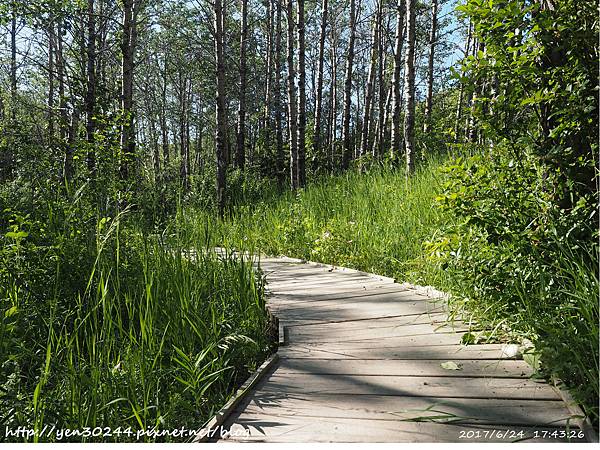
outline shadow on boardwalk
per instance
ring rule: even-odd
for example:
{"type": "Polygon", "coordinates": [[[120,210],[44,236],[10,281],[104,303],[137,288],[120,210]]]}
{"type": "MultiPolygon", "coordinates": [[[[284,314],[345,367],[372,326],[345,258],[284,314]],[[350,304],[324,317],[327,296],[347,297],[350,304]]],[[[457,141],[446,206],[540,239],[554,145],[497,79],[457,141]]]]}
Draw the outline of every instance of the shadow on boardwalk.
{"type": "Polygon", "coordinates": [[[556,389],[541,381],[532,378],[532,369],[522,360],[507,355],[503,344],[461,345],[462,334],[469,328],[461,322],[446,323],[443,302],[431,299],[416,290],[383,277],[296,262],[290,259],[269,258],[261,261],[260,266],[267,276],[270,308],[287,330],[287,343],[279,349],[279,360],[231,415],[224,426],[234,432],[228,440],[259,442],[441,442],[580,441],[585,440],[556,389]]]}

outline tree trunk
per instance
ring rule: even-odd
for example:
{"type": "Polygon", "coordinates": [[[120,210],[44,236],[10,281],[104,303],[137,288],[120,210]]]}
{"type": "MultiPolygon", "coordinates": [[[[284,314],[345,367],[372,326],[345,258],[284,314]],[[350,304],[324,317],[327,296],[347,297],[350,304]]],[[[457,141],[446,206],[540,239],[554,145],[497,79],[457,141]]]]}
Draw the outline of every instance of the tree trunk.
{"type": "MultiPolygon", "coordinates": [[[[391,127],[387,127],[390,123],[391,111],[392,103],[392,99],[394,88],[393,83],[390,83],[387,91],[384,109],[383,130],[383,141],[384,145],[388,145],[391,141],[391,127]]],[[[383,151],[381,154],[383,155],[383,151]]]]}
{"type": "Polygon", "coordinates": [[[55,121],[54,106],[55,108],[55,69],[54,65],[55,55],[55,41],[54,20],[51,16],[48,32],[48,145],[52,147],[54,143],[55,121]]]}
{"type": "Polygon", "coordinates": [[[350,118],[352,100],[351,96],[352,86],[352,79],[354,55],[354,48],[356,29],[356,11],[355,0],[350,0],[350,22],[349,27],[350,31],[349,44],[347,56],[345,80],[344,85],[344,94],[343,139],[342,169],[348,169],[352,153],[352,145],[350,132],[350,128],[351,116],[350,118]]]}
{"type": "MultiPolygon", "coordinates": [[[[323,90],[324,51],[327,27],[328,5],[328,0],[322,0],[322,11],[320,31],[317,79],[315,109],[315,117],[313,139],[313,145],[314,161],[317,161],[320,152],[322,104],[323,90]]],[[[314,170],[317,167],[313,167],[314,170]]]]}
{"type": "Polygon", "coordinates": [[[438,0],[432,0],[431,5],[431,26],[429,40],[429,47],[430,47],[428,63],[427,82],[427,92],[425,108],[425,115],[423,127],[424,134],[428,132],[431,120],[432,106],[433,98],[434,60],[437,29],[438,0]]]}
{"type": "Polygon", "coordinates": [[[87,54],[87,79],[85,99],[86,129],[86,140],[88,144],[87,159],[87,164],[91,179],[95,178],[96,166],[96,159],[94,145],[94,135],[96,127],[95,122],[96,96],[96,40],[94,0],[87,0],[87,31],[88,31],[86,52],[87,54]]]}
{"type": "Polygon", "coordinates": [[[396,33],[394,55],[394,64],[392,84],[392,113],[391,144],[390,157],[393,162],[398,158],[401,153],[402,148],[400,130],[400,112],[402,100],[401,97],[401,69],[402,57],[404,18],[405,13],[404,6],[404,0],[398,0],[397,7],[396,33]]]}
{"type": "Polygon", "coordinates": [[[203,161],[202,152],[203,154],[203,145],[204,127],[204,123],[202,117],[197,126],[195,156],[195,162],[194,173],[200,174],[204,166],[203,161]]]}
{"type": "Polygon", "coordinates": [[[218,213],[221,218],[224,216],[226,196],[226,154],[227,150],[226,121],[226,107],[225,98],[226,94],[225,77],[224,32],[225,34],[225,10],[222,0],[215,0],[214,6],[215,18],[215,34],[214,38],[215,44],[216,74],[216,135],[215,139],[216,147],[216,179],[217,201],[218,213]]]}
{"type": "Polygon", "coordinates": [[[248,33],[247,18],[247,6],[248,0],[241,0],[241,23],[240,46],[239,75],[240,84],[238,116],[237,131],[236,148],[235,163],[236,167],[243,169],[245,162],[245,136],[246,104],[246,79],[247,75],[246,60],[246,49],[248,33]]]}
{"type": "Polygon", "coordinates": [[[188,81],[181,68],[179,72],[180,114],[179,132],[180,136],[180,178],[181,186],[184,192],[187,192],[189,186],[188,182],[189,168],[189,145],[187,119],[188,102],[187,101],[187,87],[188,81]]]}
{"type": "Polygon", "coordinates": [[[376,69],[376,65],[378,56],[378,49],[379,31],[381,19],[381,0],[378,1],[377,8],[377,12],[373,22],[372,47],[370,61],[368,78],[366,86],[364,113],[363,119],[361,144],[359,157],[366,155],[368,151],[370,143],[371,106],[372,106],[376,69]]]}
{"type": "MultiPolygon", "coordinates": [[[[17,89],[17,46],[16,42],[17,30],[17,24],[16,1],[12,5],[11,18],[10,37],[11,45],[10,49],[11,53],[10,62],[10,88],[11,110],[10,112],[11,116],[11,120],[16,121],[17,89]]],[[[11,162],[12,164],[12,157],[11,162]]]]}
{"type": "Polygon", "coordinates": [[[306,141],[305,137],[306,127],[306,78],[305,55],[305,30],[304,7],[305,0],[298,0],[297,14],[298,20],[298,27],[297,31],[298,39],[298,131],[298,187],[304,187],[306,183],[306,171],[305,167],[306,155],[306,141]]]}
{"type": "Polygon", "coordinates": [[[64,152],[64,159],[62,169],[62,174],[67,184],[70,184],[74,176],[73,152],[69,148],[67,144],[67,138],[69,125],[68,123],[65,87],[65,65],[63,49],[63,25],[60,21],[57,28],[57,44],[56,53],[57,69],[58,85],[59,107],[59,135],[61,148],[64,152]]]}
{"type": "Polygon", "coordinates": [[[281,69],[281,59],[282,48],[281,50],[282,32],[281,26],[282,14],[281,1],[276,0],[275,53],[275,82],[273,94],[274,111],[275,117],[276,139],[276,166],[277,178],[280,185],[285,184],[285,162],[283,146],[283,115],[281,97],[282,78],[281,69]]]}
{"type": "Polygon", "coordinates": [[[121,170],[121,178],[128,179],[130,175],[130,166],[134,159],[135,155],[135,136],[133,112],[133,92],[134,60],[136,41],[137,16],[139,7],[139,3],[133,0],[124,0],[123,5],[124,10],[122,27],[123,33],[121,45],[122,57],[122,91],[121,108],[123,116],[123,121],[121,137],[121,149],[122,153],[121,170]]]}
{"type": "Polygon", "coordinates": [[[169,166],[170,162],[169,141],[167,119],[167,85],[168,81],[167,74],[167,57],[165,51],[163,63],[162,82],[161,89],[162,87],[161,98],[162,102],[161,107],[161,118],[160,116],[161,124],[162,144],[163,160],[163,169],[167,170],[169,166]]]}
{"type": "Polygon", "coordinates": [[[407,41],[405,57],[405,87],[406,109],[404,121],[404,134],[406,153],[406,171],[408,177],[414,171],[415,151],[415,138],[414,134],[415,116],[415,25],[415,0],[406,0],[407,34],[407,41]]]}
{"type": "Polygon", "coordinates": [[[16,120],[17,98],[17,44],[16,40],[17,34],[17,21],[16,2],[13,1],[11,5],[10,34],[10,58],[9,79],[10,87],[10,107],[9,112],[10,116],[9,135],[9,141],[0,163],[4,168],[3,172],[7,178],[10,178],[13,172],[15,163],[14,146],[14,128],[17,124],[16,120]]]}
{"type": "MultiPolygon", "coordinates": [[[[376,132],[376,142],[372,150],[372,155],[374,158],[378,157],[383,153],[385,132],[386,124],[385,124],[386,90],[385,69],[387,65],[387,52],[384,57],[384,31],[382,28],[379,33],[378,48],[379,59],[378,64],[378,77],[379,81],[378,86],[378,118],[376,132]]],[[[385,32],[389,31],[389,21],[385,27],[385,32]]]]}
{"type": "Polygon", "coordinates": [[[299,187],[298,170],[298,148],[296,99],[296,95],[294,81],[295,77],[294,62],[294,27],[293,4],[293,0],[287,0],[287,24],[288,28],[287,39],[288,84],[288,126],[290,146],[290,177],[291,187],[294,191],[299,187]]]}
{"type": "Polygon", "coordinates": [[[264,146],[266,150],[272,149],[271,142],[272,116],[272,109],[273,73],[273,60],[274,56],[273,47],[274,47],[273,42],[274,37],[273,33],[274,27],[274,7],[273,0],[266,0],[267,12],[267,37],[266,60],[265,87],[264,114],[262,118],[262,124],[261,129],[264,136],[264,146]]]}
{"type": "Polygon", "coordinates": [[[71,117],[71,121],[68,127],[68,135],[65,147],[65,162],[64,169],[65,177],[68,186],[70,184],[73,178],[74,174],[73,157],[75,149],[76,140],[77,136],[77,132],[79,121],[79,111],[75,108],[71,117]]]}
{"type": "Polygon", "coordinates": [[[155,183],[158,183],[160,176],[160,151],[158,142],[157,129],[155,120],[152,116],[149,120],[150,131],[152,143],[153,157],[154,179],[155,183]]]}
{"type": "Polygon", "coordinates": [[[332,172],[335,168],[336,151],[337,129],[337,120],[338,116],[337,111],[338,100],[337,79],[337,63],[338,59],[337,54],[337,40],[335,37],[335,30],[333,25],[331,28],[332,39],[332,43],[330,51],[331,55],[331,71],[330,104],[329,137],[329,172],[332,172]]]}

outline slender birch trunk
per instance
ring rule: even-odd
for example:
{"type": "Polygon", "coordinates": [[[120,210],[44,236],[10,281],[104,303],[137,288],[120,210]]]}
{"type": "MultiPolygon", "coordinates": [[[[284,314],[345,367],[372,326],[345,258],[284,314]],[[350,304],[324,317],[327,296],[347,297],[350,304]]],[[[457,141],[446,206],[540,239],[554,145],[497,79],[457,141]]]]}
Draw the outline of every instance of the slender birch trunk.
{"type": "Polygon", "coordinates": [[[346,65],[346,71],[344,85],[344,102],[342,140],[343,140],[342,163],[342,169],[348,169],[352,153],[352,142],[350,133],[352,93],[352,83],[354,55],[354,49],[356,29],[356,9],[355,0],[350,0],[350,21],[349,25],[350,33],[346,65]]]}
{"type": "Polygon", "coordinates": [[[406,0],[407,34],[407,41],[405,57],[405,87],[406,109],[404,120],[404,132],[406,159],[406,171],[408,177],[414,170],[415,152],[415,138],[414,134],[415,118],[415,42],[415,0],[406,0]]]}
{"type": "Polygon", "coordinates": [[[402,58],[403,36],[405,9],[404,0],[398,0],[397,7],[395,44],[394,53],[394,64],[392,84],[392,116],[391,139],[391,144],[390,157],[393,161],[397,159],[401,153],[402,149],[400,130],[400,112],[402,100],[401,95],[401,68],[402,58]]]}
{"type": "Polygon", "coordinates": [[[290,181],[291,187],[294,191],[299,187],[298,168],[298,149],[297,120],[295,80],[294,51],[294,25],[293,0],[287,0],[287,52],[288,74],[287,84],[288,88],[288,133],[290,149],[290,181]]]}
{"type": "Polygon", "coordinates": [[[235,163],[236,167],[243,169],[245,162],[245,136],[246,104],[246,85],[247,69],[246,50],[248,34],[247,15],[248,0],[241,0],[241,24],[240,47],[239,74],[240,86],[237,131],[236,148],[235,163]]]}
{"type": "Polygon", "coordinates": [[[226,115],[226,106],[225,65],[224,44],[225,22],[225,10],[222,0],[215,0],[214,7],[215,28],[214,45],[215,43],[216,77],[216,134],[215,138],[216,148],[216,179],[217,201],[218,212],[220,217],[224,216],[226,197],[226,160],[227,156],[226,115]]]}
{"type": "Polygon", "coordinates": [[[432,0],[431,5],[431,26],[429,38],[429,56],[428,61],[427,84],[427,92],[425,108],[425,116],[423,126],[424,133],[428,132],[430,126],[433,101],[434,62],[435,50],[437,32],[438,0],[432,0]]]}
{"type": "Polygon", "coordinates": [[[297,131],[298,135],[298,187],[303,188],[306,183],[306,139],[305,135],[306,131],[306,66],[305,55],[306,51],[305,46],[305,19],[304,6],[305,0],[297,0],[297,14],[298,60],[298,127],[297,131]]]}
{"type": "Polygon", "coordinates": [[[315,114],[315,118],[313,138],[313,151],[316,159],[320,152],[321,142],[321,128],[322,108],[323,86],[324,57],[326,35],[327,31],[328,9],[328,0],[322,0],[322,10],[320,30],[318,63],[316,89],[315,114]]]}

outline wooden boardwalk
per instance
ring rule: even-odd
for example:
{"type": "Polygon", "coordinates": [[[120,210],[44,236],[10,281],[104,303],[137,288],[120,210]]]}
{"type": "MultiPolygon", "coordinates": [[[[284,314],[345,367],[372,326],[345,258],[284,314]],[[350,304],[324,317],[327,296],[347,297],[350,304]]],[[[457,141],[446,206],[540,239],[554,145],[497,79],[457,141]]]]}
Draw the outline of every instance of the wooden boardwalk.
{"type": "Polygon", "coordinates": [[[504,345],[495,344],[462,346],[460,340],[466,329],[461,323],[447,324],[442,301],[429,298],[412,288],[397,284],[388,279],[358,272],[300,263],[287,258],[268,258],[261,261],[260,266],[267,276],[270,308],[286,329],[286,343],[278,351],[279,359],[229,417],[223,426],[233,432],[227,441],[292,442],[507,442],[526,437],[531,441],[554,441],[579,432],[557,390],[545,383],[531,378],[532,370],[524,361],[506,356],[504,345]]]}

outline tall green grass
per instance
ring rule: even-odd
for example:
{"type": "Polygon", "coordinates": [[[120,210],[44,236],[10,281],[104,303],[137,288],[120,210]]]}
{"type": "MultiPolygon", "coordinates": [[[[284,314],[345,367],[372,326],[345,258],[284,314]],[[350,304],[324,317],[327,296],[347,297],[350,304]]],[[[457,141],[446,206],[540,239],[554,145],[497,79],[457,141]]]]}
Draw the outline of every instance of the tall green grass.
{"type": "MultiPolygon", "coordinates": [[[[235,207],[228,219],[217,224],[218,229],[210,235],[213,243],[241,249],[272,254],[282,254],[385,274],[401,279],[423,280],[428,268],[420,258],[423,252],[423,243],[448,220],[434,204],[434,198],[440,186],[439,162],[435,161],[419,168],[415,176],[407,180],[403,172],[386,168],[374,169],[363,175],[352,171],[336,177],[328,177],[312,183],[307,189],[268,197],[259,202],[235,207]]],[[[186,227],[206,236],[202,225],[210,218],[203,210],[188,214],[186,227]]]]}
{"type": "MultiPolygon", "coordinates": [[[[71,290],[62,285],[69,276],[61,266],[68,261],[54,257],[53,284],[45,286],[47,292],[29,288],[27,273],[5,273],[0,291],[0,423],[12,429],[22,426],[42,430],[44,426],[82,430],[87,427],[110,427],[112,434],[95,437],[76,436],[74,441],[135,441],[137,431],[155,427],[160,430],[180,428],[199,429],[215,412],[256,366],[260,364],[269,350],[268,321],[263,298],[262,282],[256,275],[250,262],[228,255],[216,255],[176,225],[161,235],[145,236],[134,220],[120,215],[115,218],[99,220],[88,250],[91,263],[81,271],[88,275],[71,290]]],[[[3,248],[5,258],[10,253],[16,268],[16,258],[29,257],[38,249],[13,240],[3,248]]],[[[56,440],[56,436],[46,436],[30,440],[56,440]]],[[[75,259],[82,255],[68,253],[65,257],[75,259]]],[[[60,236],[55,236],[54,242],[61,242],[60,236]]]]}

